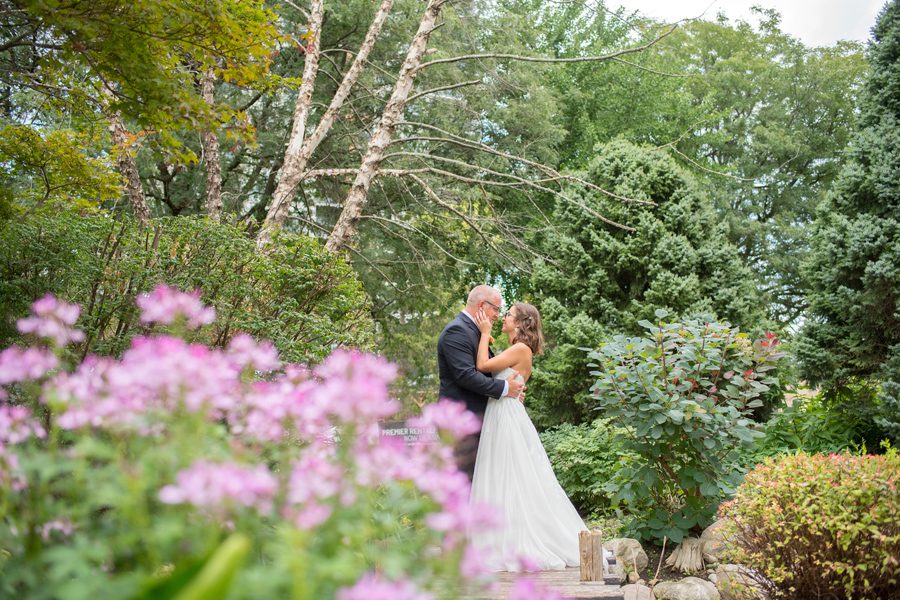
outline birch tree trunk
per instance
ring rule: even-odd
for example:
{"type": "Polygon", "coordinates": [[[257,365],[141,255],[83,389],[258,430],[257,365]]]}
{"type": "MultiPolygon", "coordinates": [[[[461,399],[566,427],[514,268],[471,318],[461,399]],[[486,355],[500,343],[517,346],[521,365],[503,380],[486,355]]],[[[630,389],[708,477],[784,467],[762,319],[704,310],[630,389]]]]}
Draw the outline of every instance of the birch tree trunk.
{"type": "Polygon", "coordinates": [[[135,157],[136,151],[131,148],[136,143],[131,137],[120,115],[116,112],[108,108],[110,103],[114,96],[112,91],[103,86],[101,92],[106,101],[104,105],[104,111],[109,121],[109,130],[115,150],[117,167],[124,180],[124,186],[126,197],[131,205],[136,217],[142,225],[147,226],[150,222],[150,213],[143,190],[135,157]]]}
{"type": "MultiPolygon", "coordinates": [[[[207,173],[206,182],[206,204],[207,214],[216,221],[220,221],[223,208],[221,167],[220,160],[220,147],[216,131],[209,130],[202,133],[202,144],[207,173]]],[[[214,103],[215,73],[210,67],[203,75],[201,81],[201,96],[211,107],[214,103]]]]}
{"type": "Polygon", "coordinates": [[[294,109],[292,129],[285,152],[283,166],[280,172],[271,207],[257,238],[257,247],[262,248],[270,241],[276,225],[276,214],[284,208],[278,224],[284,223],[290,203],[297,186],[300,182],[304,166],[301,162],[301,152],[305,136],[305,131],[311,104],[311,99],[318,68],[320,53],[320,35],[324,12],[324,0],[312,0],[310,10],[310,18],[303,75],[294,109]]]}
{"type": "Polygon", "coordinates": [[[355,235],[359,219],[366,204],[370,185],[376,176],[397,124],[401,119],[411,92],[415,76],[425,53],[430,35],[434,29],[445,0],[429,0],[416,34],[411,43],[393,91],[380,120],[370,140],[356,176],[344,203],[340,216],[326,243],[326,248],[334,252],[342,251],[355,235]]]}

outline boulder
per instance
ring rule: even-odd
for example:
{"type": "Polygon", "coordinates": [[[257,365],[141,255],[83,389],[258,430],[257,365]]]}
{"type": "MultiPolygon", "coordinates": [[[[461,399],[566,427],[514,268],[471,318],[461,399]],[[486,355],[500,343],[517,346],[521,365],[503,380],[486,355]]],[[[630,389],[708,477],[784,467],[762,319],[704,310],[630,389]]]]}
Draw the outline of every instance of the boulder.
{"type": "Polygon", "coordinates": [[[623,597],[624,600],[653,600],[652,589],[646,586],[638,584],[629,584],[622,587],[623,597]]]}
{"type": "Polygon", "coordinates": [[[749,568],[741,565],[731,564],[722,564],[717,567],[715,574],[715,584],[723,600],[768,600],[768,595],[760,585],[758,573],[749,568]]]}
{"type": "Polygon", "coordinates": [[[702,533],[700,537],[702,545],[702,553],[704,561],[708,563],[720,563],[722,559],[722,554],[726,547],[726,542],[723,531],[727,523],[726,519],[719,519],[706,528],[702,533]]]}
{"type": "Polygon", "coordinates": [[[641,545],[636,539],[630,538],[613,538],[603,543],[604,548],[612,552],[616,560],[616,563],[613,568],[613,572],[618,575],[624,580],[627,572],[634,571],[636,566],[637,571],[640,572],[647,568],[649,561],[648,557],[641,545]]]}
{"type": "Polygon", "coordinates": [[[653,589],[654,596],[659,600],[720,600],[720,595],[715,585],[704,579],[693,577],[688,577],[676,582],[666,581],[657,584],[653,589]]]}

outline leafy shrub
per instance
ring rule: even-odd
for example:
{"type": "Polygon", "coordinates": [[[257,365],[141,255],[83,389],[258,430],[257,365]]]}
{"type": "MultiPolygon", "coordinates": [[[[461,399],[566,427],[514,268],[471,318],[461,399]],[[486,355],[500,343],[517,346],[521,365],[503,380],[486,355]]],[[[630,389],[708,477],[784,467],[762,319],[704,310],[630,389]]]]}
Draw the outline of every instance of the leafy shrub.
{"type": "Polygon", "coordinates": [[[734,560],[755,570],[758,583],[775,598],[802,599],[813,597],[886,599],[900,596],[900,457],[894,449],[881,456],[854,456],[847,454],[817,455],[800,454],[767,461],[747,474],[733,501],[723,504],[720,513],[730,521],[734,560]]]}
{"type": "Polygon", "coordinates": [[[27,312],[29,299],[51,293],[84,306],[81,323],[87,338],[73,349],[80,358],[90,353],[119,355],[141,329],[133,299],[162,281],[180,288],[202,290],[204,300],[216,308],[221,318],[203,336],[213,346],[225,346],[239,330],[273,342],[287,361],[300,362],[323,359],[335,346],[371,347],[372,330],[365,293],[348,264],[325,249],[317,240],[298,235],[282,234],[267,254],[258,254],[253,242],[240,226],[215,223],[199,216],[156,219],[151,228],[141,228],[134,220],[106,215],[81,216],[71,212],[35,214],[24,220],[0,225],[0,343],[15,340],[14,320],[27,312]]]}
{"type": "MultiPolygon", "coordinates": [[[[748,448],[761,434],[753,429],[749,413],[760,404],[759,396],[768,389],[766,375],[780,355],[777,339],[770,334],[751,345],[747,335],[724,323],[688,319],[682,323],[653,324],[643,319],[639,324],[649,331],[646,337],[618,336],[589,355],[599,369],[593,373],[598,378],[592,389],[600,409],[623,433],[622,445],[626,452],[624,465],[607,485],[615,503],[624,503],[633,517],[629,526],[639,538],[680,541],[689,530],[709,525],[722,498],[734,492],[741,475],[739,464],[740,450],[748,448]]],[[[655,313],[660,320],[668,315],[663,309],[655,313]]]]}
{"type": "MultiPolygon", "coordinates": [[[[70,371],[60,368],[59,345],[81,340],[85,334],[73,328],[79,309],[47,296],[33,304],[33,316],[18,322],[19,331],[44,340],[29,347],[13,346],[0,352],[0,589],[1,597],[77,599],[251,598],[255,599],[392,598],[403,600],[480,595],[489,577],[464,535],[469,527],[489,527],[493,517],[487,507],[469,505],[469,481],[453,465],[451,443],[479,425],[457,402],[430,404],[414,425],[437,428],[441,440],[429,446],[411,447],[380,436],[377,420],[391,415],[399,406],[387,393],[396,368],[381,359],[355,352],[337,351],[313,371],[281,362],[273,345],[235,336],[224,351],[169,335],[136,337],[121,359],[90,357],[70,371]],[[3,386],[18,387],[19,404],[11,404],[3,386]]],[[[212,321],[214,314],[195,297],[162,287],[140,298],[142,322],[161,324],[174,332],[212,321]]],[[[521,598],[541,598],[539,589],[525,585],[521,598]]]]}
{"type": "Polygon", "coordinates": [[[604,486],[612,480],[617,470],[621,448],[618,438],[606,420],[599,419],[589,424],[575,425],[565,424],[541,433],[540,436],[561,485],[580,512],[589,519],[610,511],[611,506],[610,497],[604,486]]]}
{"type": "Polygon", "coordinates": [[[831,454],[855,448],[857,437],[857,423],[852,419],[829,408],[821,394],[810,398],[795,397],[791,406],[786,406],[774,414],[765,425],[763,438],[758,439],[753,449],[747,453],[744,464],[752,467],[766,458],[799,452],[831,454]]]}

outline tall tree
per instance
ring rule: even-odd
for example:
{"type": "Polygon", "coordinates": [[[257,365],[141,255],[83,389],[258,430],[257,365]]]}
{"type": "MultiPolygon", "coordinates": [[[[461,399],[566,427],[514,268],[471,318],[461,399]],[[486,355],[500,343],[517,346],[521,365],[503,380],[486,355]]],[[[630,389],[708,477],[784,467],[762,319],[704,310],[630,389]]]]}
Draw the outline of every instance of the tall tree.
{"type": "MultiPolygon", "coordinates": [[[[819,210],[814,229],[812,251],[804,269],[810,288],[808,299],[811,308],[797,345],[802,372],[811,382],[839,392],[859,380],[881,381],[887,383],[883,400],[884,423],[896,437],[900,431],[896,390],[900,380],[900,204],[900,67],[900,2],[893,0],[885,6],[874,28],[869,54],[872,69],[862,96],[858,129],[840,175],[819,210]]],[[[862,409],[851,397],[846,410],[853,412],[862,409]]]]}
{"type": "Polygon", "coordinates": [[[612,226],[564,202],[557,205],[553,217],[554,228],[533,237],[554,259],[535,266],[531,292],[543,308],[545,328],[554,347],[537,366],[530,387],[530,403],[536,420],[542,425],[589,419],[587,396],[591,384],[584,349],[596,347],[605,335],[640,333],[639,319],[655,321],[654,310],[664,307],[674,318],[711,314],[746,329],[755,327],[764,315],[764,308],[756,293],[750,272],[741,260],[737,248],[728,242],[726,228],[718,221],[710,197],[692,175],[661,151],[639,147],[621,139],[601,147],[588,167],[586,177],[601,188],[612,191],[614,198],[595,191],[572,192],[593,209],[631,227],[631,231],[612,226]]]}
{"type": "MultiPolygon", "coordinates": [[[[815,208],[836,175],[847,144],[861,82],[867,68],[859,44],[843,42],[827,48],[809,48],[782,31],[775,11],[757,11],[759,23],[695,20],[685,24],[652,51],[631,59],[634,65],[617,63],[601,70],[569,66],[550,80],[569,99],[562,114],[566,137],[560,157],[569,168],[582,168],[592,158],[594,146],[618,136],[663,148],[713,190],[718,213],[729,223],[729,237],[755,272],[768,298],[769,315],[783,325],[795,324],[805,308],[804,288],[799,272],[815,208]]],[[[551,35],[535,38],[566,53],[580,47],[606,43],[612,27],[593,29],[582,26],[578,32],[564,36],[552,35],[558,28],[545,28],[551,35]]],[[[638,15],[612,14],[597,13],[618,30],[639,27],[643,21],[638,15]]]]}

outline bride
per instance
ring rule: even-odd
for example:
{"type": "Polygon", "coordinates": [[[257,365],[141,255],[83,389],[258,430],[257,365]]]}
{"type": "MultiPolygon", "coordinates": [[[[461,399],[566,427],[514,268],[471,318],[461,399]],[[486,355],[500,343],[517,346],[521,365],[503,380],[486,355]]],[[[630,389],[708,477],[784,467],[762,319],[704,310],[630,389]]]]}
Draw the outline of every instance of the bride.
{"type": "MultiPolygon", "coordinates": [[[[515,571],[521,568],[520,558],[533,569],[554,570],[579,565],[579,532],[587,528],[557,480],[537,432],[519,399],[507,396],[488,400],[474,471],[471,496],[473,502],[490,504],[498,508],[502,517],[502,529],[470,532],[472,541],[485,557],[492,571],[515,571]]],[[[478,370],[493,372],[495,378],[507,377],[515,371],[526,381],[531,376],[533,355],[542,353],[543,343],[540,316],[536,308],[528,303],[517,303],[503,316],[502,330],[510,340],[511,346],[499,355],[489,359],[491,322],[482,311],[477,315],[476,322],[481,332],[476,365],[478,370]]]]}

